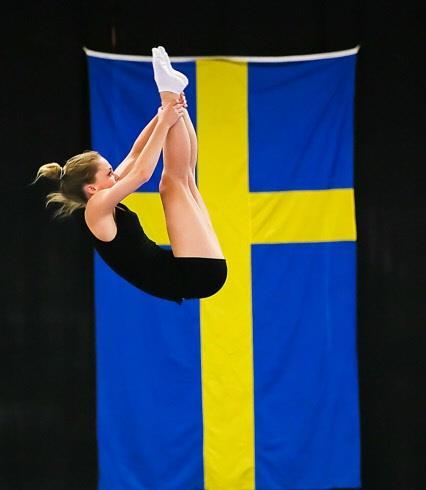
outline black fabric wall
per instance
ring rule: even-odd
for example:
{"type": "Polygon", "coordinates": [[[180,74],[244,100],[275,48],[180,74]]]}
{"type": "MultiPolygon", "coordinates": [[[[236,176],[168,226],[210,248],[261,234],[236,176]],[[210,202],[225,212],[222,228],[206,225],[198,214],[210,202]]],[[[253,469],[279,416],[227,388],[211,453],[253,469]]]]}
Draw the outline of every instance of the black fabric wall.
{"type": "Polygon", "coordinates": [[[425,215],[422,174],[424,159],[424,80],[421,76],[424,59],[424,9],[421,3],[330,1],[262,2],[252,7],[244,2],[210,2],[152,5],[142,2],[42,1],[3,7],[1,37],[1,140],[2,252],[3,268],[0,305],[0,484],[1,490],[89,490],[97,488],[95,344],[92,252],[74,221],[52,222],[52,210],[44,209],[44,197],[53,187],[44,181],[28,188],[39,166],[50,161],[64,162],[68,157],[90,147],[87,77],[83,46],[100,51],[150,55],[152,46],[163,44],[171,55],[254,55],[263,56],[301,54],[347,49],[361,43],[357,68],[355,175],[358,239],[358,330],[363,490],[420,490],[425,488],[425,396],[424,391],[425,337],[424,235],[420,235],[425,215]]]}

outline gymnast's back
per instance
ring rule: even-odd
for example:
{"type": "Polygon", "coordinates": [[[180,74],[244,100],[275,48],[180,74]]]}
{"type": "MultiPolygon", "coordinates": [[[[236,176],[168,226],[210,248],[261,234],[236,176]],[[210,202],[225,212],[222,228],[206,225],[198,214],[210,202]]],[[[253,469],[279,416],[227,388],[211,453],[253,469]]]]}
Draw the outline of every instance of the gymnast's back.
{"type": "Polygon", "coordinates": [[[120,202],[115,208],[114,216],[117,232],[110,241],[102,240],[95,235],[86,222],[85,209],[79,209],[79,217],[84,232],[91,240],[94,247],[106,264],[114,271],[130,283],[146,292],[181,303],[180,289],[173,271],[173,255],[171,250],[166,250],[158,245],[146,235],[136,213],[120,202]]]}

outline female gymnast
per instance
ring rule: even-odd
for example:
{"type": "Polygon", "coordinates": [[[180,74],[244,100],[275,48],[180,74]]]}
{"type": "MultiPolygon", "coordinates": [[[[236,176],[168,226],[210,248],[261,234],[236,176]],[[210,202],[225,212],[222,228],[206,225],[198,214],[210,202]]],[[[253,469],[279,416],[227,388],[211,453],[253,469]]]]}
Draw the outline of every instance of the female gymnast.
{"type": "Polygon", "coordinates": [[[108,161],[96,151],[87,151],[69,158],[63,167],[56,163],[43,164],[39,169],[34,184],[41,176],[59,181],[59,190],[47,195],[46,206],[53,202],[63,204],[56,212],[54,217],[66,217],[77,211],[84,230],[92,240],[95,248],[109,267],[130,283],[149,294],[181,304],[184,299],[206,298],[221,290],[227,278],[227,264],[204,202],[196,185],[195,170],[197,159],[197,137],[187,110],[187,102],[183,91],[188,83],[187,77],[173,68],[164,47],[152,48],[154,77],[162,101],[158,112],[137,137],[128,155],[114,170],[108,161]],[[164,164],[159,187],[171,249],[163,248],[147,237],[136,214],[120,201],[133,192],[150,179],[158,162],[162,150],[164,164]]]}

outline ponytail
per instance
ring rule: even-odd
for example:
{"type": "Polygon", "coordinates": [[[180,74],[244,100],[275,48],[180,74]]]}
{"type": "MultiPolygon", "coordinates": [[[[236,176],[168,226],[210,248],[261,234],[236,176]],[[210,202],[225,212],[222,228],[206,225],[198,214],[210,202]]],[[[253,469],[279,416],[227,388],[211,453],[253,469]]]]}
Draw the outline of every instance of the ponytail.
{"type": "Polygon", "coordinates": [[[100,154],[95,151],[86,151],[69,159],[63,167],[59,164],[55,162],[44,164],[38,169],[36,177],[30,185],[35,183],[42,177],[58,182],[59,186],[58,191],[49,193],[46,198],[46,207],[52,203],[57,203],[61,205],[54,213],[54,218],[62,218],[69,217],[75,210],[86,207],[87,201],[87,197],[84,190],[84,185],[95,182],[100,154]]]}

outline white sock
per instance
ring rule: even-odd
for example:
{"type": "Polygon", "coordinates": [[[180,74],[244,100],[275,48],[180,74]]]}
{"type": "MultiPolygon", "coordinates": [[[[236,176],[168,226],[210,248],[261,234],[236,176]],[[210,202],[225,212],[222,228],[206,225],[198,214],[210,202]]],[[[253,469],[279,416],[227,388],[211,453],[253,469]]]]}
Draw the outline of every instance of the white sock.
{"type": "Polygon", "coordinates": [[[185,77],[186,81],[180,77],[176,76],[169,68],[167,62],[161,54],[158,48],[152,48],[153,59],[152,64],[153,64],[154,76],[159,92],[168,91],[178,94],[180,94],[188,84],[187,78],[185,77]]]}
{"type": "Polygon", "coordinates": [[[186,76],[182,73],[174,69],[171,64],[168,54],[163,46],[158,46],[158,50],[159,50],[162,57],[165,60],[170,72],[181,79],[188,84],[188,80],[186,76]]]}

